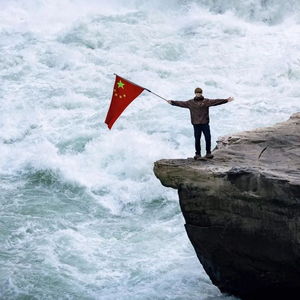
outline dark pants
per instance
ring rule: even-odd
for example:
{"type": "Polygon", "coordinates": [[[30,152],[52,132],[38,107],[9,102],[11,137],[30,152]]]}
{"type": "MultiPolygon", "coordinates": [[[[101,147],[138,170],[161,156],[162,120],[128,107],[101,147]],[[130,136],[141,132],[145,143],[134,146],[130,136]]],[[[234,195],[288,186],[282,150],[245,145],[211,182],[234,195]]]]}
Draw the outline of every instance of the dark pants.
{"type": "Polygon", "coordinates": [[[205,138],[206,146],[206,152],[209,153],[211,152],[211,137],[209,124],[193,124],[194,128],[195,145],[196,153],[197,155],[201,155],[201,143],[200,145],[201,133],[203,132],[205,138]]]}

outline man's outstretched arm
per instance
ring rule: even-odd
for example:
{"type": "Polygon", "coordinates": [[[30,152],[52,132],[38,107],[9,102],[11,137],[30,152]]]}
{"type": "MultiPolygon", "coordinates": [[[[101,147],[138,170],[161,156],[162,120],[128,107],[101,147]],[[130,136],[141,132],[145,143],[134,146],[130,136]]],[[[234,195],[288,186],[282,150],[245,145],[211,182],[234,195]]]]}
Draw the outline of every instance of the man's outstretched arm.
{"type": "Polygon", "coordinates": [[[230,102],[234,100],[234,98],[232,97],[230,97],[226,99],[216,99],[210,100],[209,98],[208,105],[209,106],[215,106],[227,103],[228,102],[230,102]]]}
{"type": "Polygon", "coordinates": [[[178,106],[181,107],[186,108],[190,107],[188,105],[188,101],[181,101],[167,100],[168,103],[174,106],[178,106]]]}

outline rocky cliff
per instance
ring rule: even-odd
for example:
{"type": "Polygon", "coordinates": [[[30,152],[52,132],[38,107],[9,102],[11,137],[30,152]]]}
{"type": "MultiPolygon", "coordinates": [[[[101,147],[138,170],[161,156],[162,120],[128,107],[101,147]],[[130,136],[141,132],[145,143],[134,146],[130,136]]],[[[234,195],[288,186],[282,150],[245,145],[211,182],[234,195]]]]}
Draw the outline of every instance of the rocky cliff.
{"type": "Polygon", "coordinates": [[[220,290],[245,299],[288,299],[292,292],[300,292],[300,113],[296,113],[287,121],[274,126],[236,134],[220,138],[215,149],[213,160],[195,161],[191,159],[182,159],[162,160],[155,162],[154,172],[164,186],[178,189],[181,209],[186,222],[186,231],[200,261],[212,281],[220,290]]]}

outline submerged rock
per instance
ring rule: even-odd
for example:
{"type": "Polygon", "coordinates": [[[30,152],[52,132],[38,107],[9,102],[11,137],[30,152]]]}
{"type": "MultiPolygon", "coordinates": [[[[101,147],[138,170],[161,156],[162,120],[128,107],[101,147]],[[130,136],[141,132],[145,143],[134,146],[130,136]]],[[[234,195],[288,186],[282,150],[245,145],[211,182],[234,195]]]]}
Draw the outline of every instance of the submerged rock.
{"type": "Polygon", "coordinates": [[[217,143],[213,160],[195,161],[191,159],[173,159],[156,161],[154,167],[154,172],[164,186],[178,189],[181,209],[186,222],[185,228],[200,261],[212,281],[223,292],[229,293],[245,299],[287,299],[292,292],[300,292],[300,113],[295,113],[288,121],[269,127],[244,132],[221,138],[217,143]]]}

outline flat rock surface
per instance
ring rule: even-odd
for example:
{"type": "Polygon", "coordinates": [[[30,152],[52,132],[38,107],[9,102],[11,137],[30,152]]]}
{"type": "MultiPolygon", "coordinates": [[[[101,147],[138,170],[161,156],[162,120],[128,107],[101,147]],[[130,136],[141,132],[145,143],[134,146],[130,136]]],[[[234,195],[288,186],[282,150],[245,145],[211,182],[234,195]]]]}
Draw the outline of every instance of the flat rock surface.
{"type": "Polygon", "coordinates": [[[220,138],[217,142],[217,148],[213,153],[215,158],[196,161],[191,158],[187,159],[181,159],[161,160],[155,163],[155,168],[164,165],[176,166],[198,170],[204,169],[208,172],[221,173],[227,172],[231,169],[236,167],[242,169],[255,169],[259,172],[265,172],[272,176],[287,180],[291,183],[300,185],[300,113],[295,113],[288,121],[277,124],[271,127],[260,128],[252,131],[247,131],[220,138]]]}

